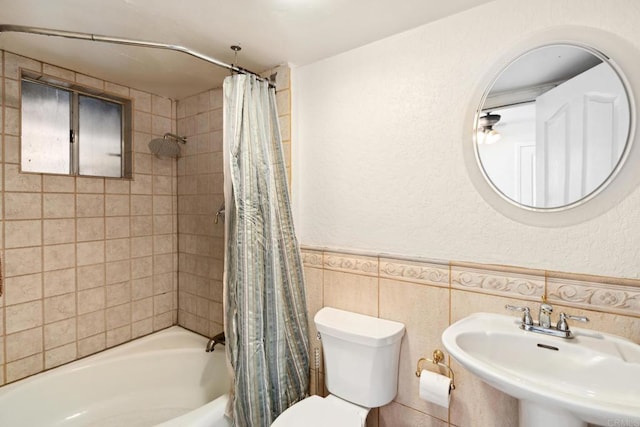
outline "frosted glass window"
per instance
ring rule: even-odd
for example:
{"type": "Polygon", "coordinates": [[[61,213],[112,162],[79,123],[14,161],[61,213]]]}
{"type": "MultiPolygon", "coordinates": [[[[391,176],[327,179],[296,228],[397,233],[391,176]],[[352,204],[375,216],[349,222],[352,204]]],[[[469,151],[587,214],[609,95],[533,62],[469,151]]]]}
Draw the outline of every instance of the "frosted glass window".
{"type": "Polygon", "coordinates": [[[59,88],[23,80],[22,85],[22,148],[21,167],[22,171],[66,174],[70,174],[70,157],[71,101],[72,97],[70,92],[59,88]]]}
{"type": "Polygon", "coordinates": [[[122,105],[91,97],[79,95],[79,128],[78,139],[79,161],[79,175],[114,177],[120,177],[122,173],[122,105]]]}
{"type": "Polygon", "coordinates": [[[53,173],[58,174],[107,177],[131,177],[131,106],[130,101],[105,95],[95,96],[87,94],[84,89],[78,86],[61,87],[49,83],[42,77],[25,76],[22,80],[22,103],[21,170],[25,172],[53,173]]]}

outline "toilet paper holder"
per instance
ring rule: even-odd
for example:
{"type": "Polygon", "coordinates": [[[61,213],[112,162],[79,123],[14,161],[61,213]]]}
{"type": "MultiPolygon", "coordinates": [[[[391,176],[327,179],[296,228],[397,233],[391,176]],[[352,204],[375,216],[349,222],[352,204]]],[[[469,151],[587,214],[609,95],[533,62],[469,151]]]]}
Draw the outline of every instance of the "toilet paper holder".
{"type": "Polygon", "coordinates": [[[448,364],[443,362],[444,358],[444,354],[441,350],[437,349],[433,351],[432,359],[426,358],[420,358],[417,363],[417,367],[415,373],[417,377],[420,377],[424,362],[428,362],[446,368],[449,376],[451,380],[451,390],[455,389],[454,373],[448,364]]]}

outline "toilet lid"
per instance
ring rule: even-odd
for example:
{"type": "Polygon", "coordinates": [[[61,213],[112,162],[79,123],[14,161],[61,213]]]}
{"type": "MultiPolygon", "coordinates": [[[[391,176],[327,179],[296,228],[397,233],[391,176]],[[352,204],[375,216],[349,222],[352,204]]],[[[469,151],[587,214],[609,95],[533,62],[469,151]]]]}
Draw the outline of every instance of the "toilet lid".
{"type": "Polygon", "coordinates": [[[297,427],[301,426],[310,427],[360,427],[364,424],[361,416],[356,412],[340,405],[331,404],[331,401],[314,395],[307,398],[290,407],[281,414],[271,425],[271,427],[297,427]]]}

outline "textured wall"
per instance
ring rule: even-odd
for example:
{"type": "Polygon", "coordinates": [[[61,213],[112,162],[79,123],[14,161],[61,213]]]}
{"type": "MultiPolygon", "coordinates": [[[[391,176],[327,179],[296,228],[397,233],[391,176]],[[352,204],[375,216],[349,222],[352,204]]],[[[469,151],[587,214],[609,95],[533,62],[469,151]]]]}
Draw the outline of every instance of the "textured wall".
{"type": "Polygon", "coordinates": [[[515,45],[545,29],[567,25],[581,25],[609,31],[640,49],[639,6],[635,0],[542,0],[537,2],[500,0],[442,20],[294,70],[294,136],[300,143],[294,147],[294,192],[296,199],[296,219],[301,243],[320,247],[347,248],[440,259],[507,264],[543,269],[638,278],[640,222],[635,219],[640,206],[640,190],[635,191],[605,214],[580,224],[554,228],[528,226],[506,218],[485,202],[470,180],[463,157],[463,136],[468,134],[465,112],[470,108],[471,96],[494,63],[515,45]]]}

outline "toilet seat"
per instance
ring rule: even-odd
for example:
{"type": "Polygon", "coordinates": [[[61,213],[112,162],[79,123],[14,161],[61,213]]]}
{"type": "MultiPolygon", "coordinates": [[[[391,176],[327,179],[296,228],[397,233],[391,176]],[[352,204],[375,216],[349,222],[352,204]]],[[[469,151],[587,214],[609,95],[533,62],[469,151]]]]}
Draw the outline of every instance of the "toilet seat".
{"type": "Polygon", "coordinates": [[[310,427],[360,427],[364,426],[368,410],[341,400],[331,395],[325,398],[313,395],[295,404],[283,412],[271,425],[271,427],[297,427],[301,426],[310,427]]]}

